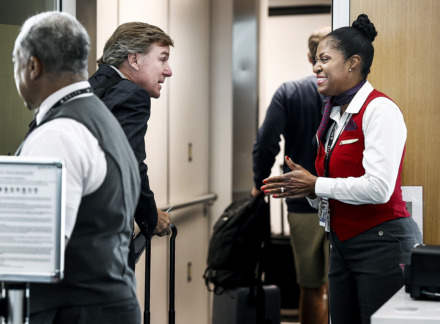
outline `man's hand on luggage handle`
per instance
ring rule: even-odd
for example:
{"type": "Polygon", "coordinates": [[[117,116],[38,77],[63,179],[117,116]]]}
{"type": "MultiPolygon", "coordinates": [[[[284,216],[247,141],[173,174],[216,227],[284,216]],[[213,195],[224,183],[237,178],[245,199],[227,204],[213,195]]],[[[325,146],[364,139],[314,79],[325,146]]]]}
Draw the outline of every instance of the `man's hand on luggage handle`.
{"type": "Polygon", "coordinates": [[[161,210],[157,209],[158,215],[158,220],[157,225],[153,233],[155,235],[160,236],[169,235],[171,234],[171,230],[170,225],[171,225],[170,220],[170,214],[161,210]]]}

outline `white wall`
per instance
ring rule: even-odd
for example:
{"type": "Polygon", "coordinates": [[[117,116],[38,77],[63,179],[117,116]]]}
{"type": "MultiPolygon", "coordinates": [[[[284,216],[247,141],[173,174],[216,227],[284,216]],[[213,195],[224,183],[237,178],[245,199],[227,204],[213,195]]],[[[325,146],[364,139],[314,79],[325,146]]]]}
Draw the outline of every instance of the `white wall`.
{"type": "MultiPolygon", "coordinates": [[[[284,82],[301,78],[313,74],[312,67],[307,58],[308,48],[308,37],[319,27],[331,25],[331,14],[325,14],[304,15],[282,16],[268,16],[266,11],[262,10],[260,29],[260,88],[259,125],[263,122],[269,105],[273,95],[279,86],[284,82]]],[[[271,218],[272,232],[277,233],[281,233],[281,203],[279,199],[271,199],[271,218]]],[[[272,175],[280,175],[280,165],[283,164],[284,153],[282,149],[272,169],[272,175]]],[[[284,203],[284,227],[286,235],[289,231],[287,220],[287,211],[284,203]]],[[[284,139],[281,143],[281,147],[284,148],[284,139]]]]}
{"type": "Polygon", "coordinates": [[[266,32],[266,46],[261,50],[265,51],[265,59],[262,65],[266,72],[265,80],[261,80],[265,88],[264,109],[268,106],[276,89],[285,81],[294,80],[313,74],[312,67],[308,60],[308,37],[318,28],[326,25],[330,26],[331,20],[330,14],[314,14],[316,15],[293,16],[276,16],[267,18],[266,32]]]}
{"type": "Polygon", "coordinates": [[[217,201],[212,208],[212,221],[216,220],[231,201],[232,197],[232,125],[233,121],[232,104],[232,35],[233,11],[233,0],[211,0],[211,60],[210,64],[211,74],[211,79],[210,90],[211,96],[210,103],[211,107],[210,126],[210,190],[218,195],[217,201]]]}
{"type": "Polygon", "coordinates": [[[61,5],[63,13],[64,12],[66,12],[74,16],[76,16],[76,0],[61,0],[61,5]]]}

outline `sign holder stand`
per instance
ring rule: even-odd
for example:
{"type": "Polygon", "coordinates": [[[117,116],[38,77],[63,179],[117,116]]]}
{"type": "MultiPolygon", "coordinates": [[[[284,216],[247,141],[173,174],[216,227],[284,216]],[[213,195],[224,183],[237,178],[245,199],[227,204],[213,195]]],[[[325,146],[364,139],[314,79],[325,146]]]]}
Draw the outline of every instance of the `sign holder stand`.
{"type": "Polygon", "coordinates": [[[64,161],[57,159],[13,156],[0,156],[0,277],[1,285],[0,308],[1,323],[14,324],[28,324],[30,320],[30,283],[56,283],[63,279],[64,271],[64,242],[65,192],[65,170],[64,161]]]}

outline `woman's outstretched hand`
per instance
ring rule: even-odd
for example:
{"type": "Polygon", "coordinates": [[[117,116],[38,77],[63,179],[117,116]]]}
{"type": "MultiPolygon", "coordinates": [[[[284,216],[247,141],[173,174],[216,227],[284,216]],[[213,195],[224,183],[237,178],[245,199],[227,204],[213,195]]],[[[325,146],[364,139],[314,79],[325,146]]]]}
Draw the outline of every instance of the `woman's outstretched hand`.
{"type": "Polygon", "coordinates": [[[264,184],[260,189],[267,195],[271,195],[275,198],[299,198],[307,196],[310,198],[316,198],[314,191],[317,177],[313,175],[299,164],[295,164],[287,155],[285,158],[286,163],[292,171],[288,173],[278,176],[270,177],[262,181],[264,184]]]}

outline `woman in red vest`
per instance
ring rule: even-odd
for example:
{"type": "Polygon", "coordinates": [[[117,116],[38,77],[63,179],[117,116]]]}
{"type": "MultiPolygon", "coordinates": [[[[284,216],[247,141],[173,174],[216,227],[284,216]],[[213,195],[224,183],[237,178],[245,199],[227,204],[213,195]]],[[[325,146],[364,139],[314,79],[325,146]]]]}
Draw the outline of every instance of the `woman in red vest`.
{"type": "Polygon", "coordinates": [[[351,27],[344,27],[334,30],[321,41],[318,47],[314,71],[317,75],[318,91],[327,97],[321,123],[316,136],[318,151],[315,165],[318,177],[313,175],[286,156],[286,161],[292,171],[283,175],[266,179],[261,190],[277,198],[297,198],[307,196],[312,206],[319,209],[319,221],[326,228],[330,242],[329,290],[330,294],[330,313],[333,324],[345,324],[370,323],[371,315],[404,285],[402,266],[409,263],[410,254],[415,244],[422,242],[420,231],[406,209],[401,190],[401,175],[407,132],[403,116],[397,105],[384,94],[374,89],[367,80],[374,54],[372,43],[378,33],[366,15],[361,14],[351,27]]]}

